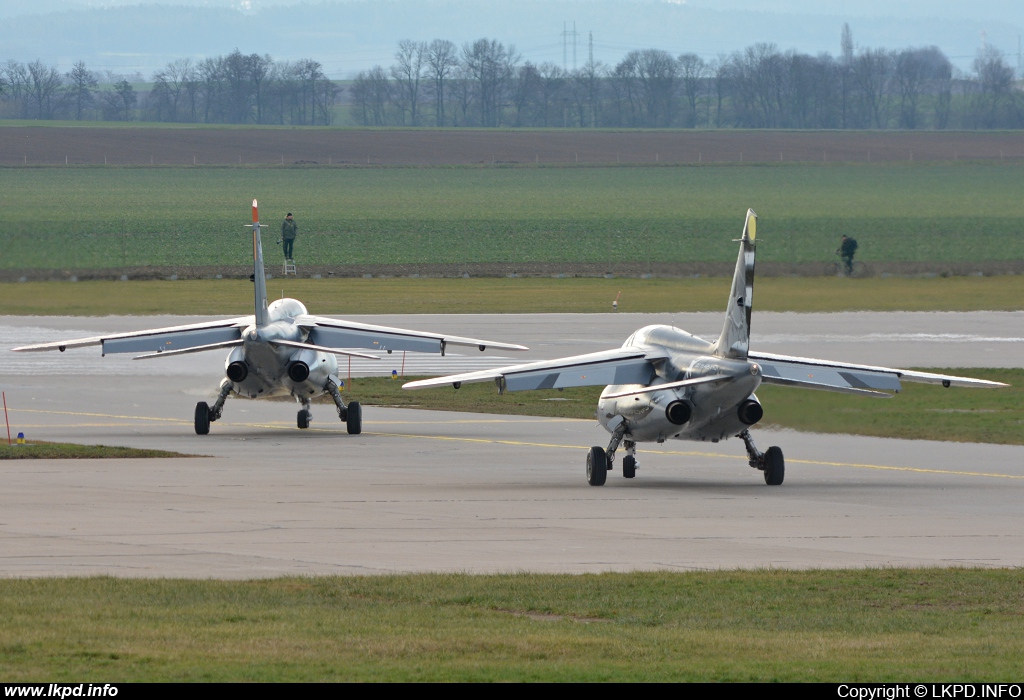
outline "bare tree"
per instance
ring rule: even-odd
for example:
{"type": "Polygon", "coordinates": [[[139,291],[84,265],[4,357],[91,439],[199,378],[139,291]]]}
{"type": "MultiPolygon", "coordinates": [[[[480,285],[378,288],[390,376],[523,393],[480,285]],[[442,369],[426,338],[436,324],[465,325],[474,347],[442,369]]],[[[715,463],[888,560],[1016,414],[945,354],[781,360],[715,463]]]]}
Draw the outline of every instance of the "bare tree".
{"type": "Polygon", "coordinates": [[[338,86],[321,72],[320,76],[316,84],[314,92],[315,110],[317,118],[316,123],[329,126],[333,123],[334,117],[334,106],[336,103],[339,90],[338,86]]]}
{"type": "Polygon", "coordinates": [[[27,64],[28,80],[27,87],[29,97],[35,107],[34,112],[36,118],[43,119],[53,119],[55,103],[59,97],[62,84],[62,76],[55,67],[44,65],[40,59],[27,64]]]}
{"type": "Polygon", "coordinates": [[[273,78],[273,61],[269,55],[260,56],[254,53],[247,56],[248,72],[251,83],[251,92],[253,104],[255,111],[255,122],[261,124],[265,122],[265,114],[268,88],[273,78]]]}
{"type": "Polygon", "coordinates": [[[506,94],[520,58],[513,46],[506,47],[496,40],[480,39],[475,42],[463,45],[461,62],[475,84],[477,102],[480,112],[480,123],[484,126],[500,126],[502,119],[502,109],[508,96],[506,94]]]}
{"type": "Polygon", "coordinates": [[[841,34],[841,55],[838,67],[838,75],[840,83],[841,107],[841,125],[843,129],[847,128],[850,108],[850,96],[853,82],[852,78],[854,55],[854,44],[852,34],[848,23],[844,23],[841,34]]]}
{"type": "Polygon", "coordinates": [[[6,81],[6,95],[16,104],[18,116],[22,118],[28,118],[29,108],[29,75],[26,66],[13,60],[8,60],[4,67],[4,74],[6,81]]]}
{"type": "Polygon", "coordinates": [[[949,125],[952,112],[952,93],[954,69],[950,61],[938,47],[932,46],[920,51],[925,64],[925,79],[928,85],[927,90],[933,97],[934,126],[938,129],[946,129],[949,125]]]}
{"type": "Polygon", "coordinates": [[[747,48],[744,52],[734,54],[731,60],[732,65],[733,93],[738,123],[743,126],[757,128],[778,128],[781,115],[782,94],[785,80],[784,59],[774,44],[759,43],[747,48]]]}
{"type": "Polygon", "coordinates": [[[853,64],[853,74],[860,105],[860,124],[865,127],[886,128],[888,121],[885,109],[885,98],[892,73],[893,60],[891,54],[884,49],[868,49],[858,54],[853,64]]]}
{"type": "Polygon", "coordinates": [[[602,92],[601,87],[606,78],[607,73],[603,64],[589,61],[570,76],[569,87],[578,115],[578,125],[585,127],[595,127],[599,120],[602,92]]]}
{"type": "Polygon", "coordinates": [[[537,68],[536,75],[538,80],[536,93],[537,111],[542,126],[554,125],[560,123],[565,127],[567,117],[565,108],[567,101],[564,91],[567,74],[561,67],[546,61],[537,68]]]}
{"type": "Polygon", "coordinates": [[[357,75],[352,87],[353,112],[355,117],[363,126],[383,126],[387,124],[387,107],[391,98],[391,87],[387,74],[381,66],[375,66],[370,70],[361,72],[357,75]]]}
{"type": "Polygon", "coordinates": [[[514,77],[511,90],[512,96],[511,100],[514,111],[513,126],[533,126],[540,118],[539,113],[541,109],[537,98],[540,89],[540,83],[541,79],[537,69],[531,62],[527,61],[524,65],[517,68],[514,77]]]}
{"type": "Polygon", "coordinates": [[[444,126],[446,122],[446,82],[459,65],[457,49],[453,42],[446,40],[435,39],[428,47],[427,56],[428,76],[431,82],[434,101],[436,126],[444,126]]]}
{"type": "Polygon", "coordinates": [[[223,68],[224,61],[223,57],[214,58],[210,57],[200,62],[197,68],[197,77],[200,87],[199,92],[203,107],[203,122],[207,123],[224,121],[221,116],[222,108],[222,99],[221,101],[223,68]]]}
{"type": "Polygon", "coordinates": [[[610,76],[609,85],[612,95],[612,101],[616,125],[621,126],[634,127],[643,125],[643,112],[641,94],[641,90],[637,73],[637,52],[633,51],[626,55],[613,69],[610,76]]]}
{"type": "Polygon", "coordinates": [[[1000,115],[1002,108],[1010,102],[1013,79],[1013,70],[1006,63],[1001,53],[994,47],[987,45],[979,50],[972,64],[973,69],[977,77],[980,94],[976,102],[975,114],[980,126],[990,128],[1000,125],[1008,125],[1008,121],[1000,115]]]}
{"type": "Polygon", "coordinates": [[[448,102],[455,106],[455,112],[452,117],[452,126],[470,126],[479,123],[474,121],[474,112],[479,113],[479,109],[474,111],[475,81],[468,68],[460,61],[454,71],[452,78],[448,80],[445,88],[448,102]]]}
{"type": "Polygon", "coordinates": [[[71,71],[65,75],[69,81],[68,92],[77,122],[82,120],[86,109],[94,103],[94,92],[98,85],[98,80],[95,74],[88,70],[84,62],[80,61],[75,63],[71,71]]]}
{"type": "Polygon", "coordinates": [[[686,117],[686,126],[696,126],[698,119],[698,101],[705,88],[708,66],[698,55],[690,53],[680,55],[678,59],[680,71],[680,76],[689,111],[686,117]]]}
{"type": "Polygon", "coordinates": [[[421,98],[420,83],[423,78],[424,62],[428,55],[428,45],[424,42],[417,42],[409,40],[404,40],[399,42],[395,56],[397,63],[389,69],[394,82],[394,90],[397,103],[403,117],[403,124],[407,115],[411,126],[418,126],[420,121],[419,104],[421,98]]]}
{"type": "MultiPolygon", "coordinates": [[[[719,55],[711,64],[712,83],[715,95],[715,115],[714,124],[716,128],[722,128],[724,123],[723,116],[723,105],[732,80],[733,70],[732,63],[725,55],[719,55]]],[[[710,126],[710,100],[709,103],[709,116],[708,120],[710,126]]]]}
{"type": "Polygon", "coordinates": [[[647,49],[637,53],[637,74],[642,90],[647,126],[654,127],[665,127],[670,126],[674,123],[678,74],[678,65],[673,57],[666,51],[654,49],[647,49]]]}
{"type": "Polygon", "coordinates": [[[133,86],[127,79],[123,78],[115,83],[112,90],[102,92],[104,118],[111,121],[130,121],[138,98],[133,86]]]}

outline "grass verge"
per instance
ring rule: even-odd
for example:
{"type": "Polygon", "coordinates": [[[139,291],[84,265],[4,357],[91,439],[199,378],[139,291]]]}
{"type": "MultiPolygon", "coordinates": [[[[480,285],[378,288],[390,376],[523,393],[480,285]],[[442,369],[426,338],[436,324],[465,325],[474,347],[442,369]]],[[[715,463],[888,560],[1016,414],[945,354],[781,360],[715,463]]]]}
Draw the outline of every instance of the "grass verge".
{"type": "Polygon", "coordinates": [[[248,582],[93,578],[0,580],[0,600],[5,620],[0,630],[0,672],[7,682],[256,681],[902,681],[1004,681],[1018,677],[1024,644],[1018,625],[1024,610],[1024,574],[1018,570],[937,569],[804,571],[663,572],[586,575],[427,575],[272,579],[248,582]]]}
{"type": "MultiPolygon", "coordinates": [[[[730,280],[726,277],[675,279],[544,279],[540,278],[414,279],[269,279],[267,288],[271,298],[286,296],[299,299],[314,314],[452,313],[578,313],[611,312],[611,303],[620,291],[619,311],[655,313],[724,311],[730,280]]],[[[853,279],[837,278],[760,278],[756,282],[755,311],[828,312],[861,310],[878,311],[933,311],[1024,310],[1019,276],[981,277],[853,279]]],[[[143,281],[33,282],[0,284],[0,315],[142,315],[149,314],[230,315],[252,313],[252,284],[243,280],[182,280],[178,281],[143,281]]]]}
{"type": "MultiPolygon", "coordinates": [[[[760,427],[779,427],[811,432],[850,434],[908,439],[1024,445],[1024,369],[972,369],[931,370],[950,374],[975,377],[1011,384],[1009,388],[985,390],[961,389],[905,382],[901,393],[890,400],[764,385],[757,392],[766,412],[760,427]]],[[[458,390],[448,387],[410,391],[401,389],[402,382],[383,377],[353,379],[347,394],[365,405],[383,405],[438,410],[587,419],[594,419],[597,399],[603,387],[584,387],[571,389],[515,392],[498,395],[492,383],[465,384],[458,390]]]]}
{"type": "Polygon", "coordinates": [[[0,445],[0,460],[27,459],[89,459],[195,457],[199,456],[161,450],[99,445],[86,445],[29,441],[23,445],[0,445]]]}

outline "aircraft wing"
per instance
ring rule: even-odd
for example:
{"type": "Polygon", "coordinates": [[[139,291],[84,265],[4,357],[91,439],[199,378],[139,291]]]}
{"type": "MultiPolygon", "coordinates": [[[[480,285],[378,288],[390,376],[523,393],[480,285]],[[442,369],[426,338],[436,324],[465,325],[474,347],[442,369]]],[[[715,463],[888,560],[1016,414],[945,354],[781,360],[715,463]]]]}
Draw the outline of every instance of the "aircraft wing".
{"type": "Polygon", "coordinates": [[[253,316],[243,317],[191,324],[61,341],[57,341],[13,348],[14,352],[34,352],[56,350],[63,352],[67,349],[100,345],[103,356],[109,353],[152,353],[210,346],[210,350],[240,339],[242,330],[253,322],[253,316]]]}
{"type": "Polygon", "coordinates": [[[835,362],[811,358],[750,352],[747,359],[758,363],[762,370],[763,383],[842,392],[889,396],[876,390],[898,392],[901,388],[901,379],[905,381],[975,388],[994,388],[1008,386],[1002,383],[965,377],[885,367],[835,362]]]}
{"type": "Polygon", "coordinates": [[[444,354],[447,346],[451,345],[477,347],[482,351],[488,348],[517,351],[529,350],[525,346],[478,339],[360,323],[310,315],[296,317],[296,323],[310,329],[308,343],[323,347],[342,348],[366,348],[391,352],[397,350],[444,354]]]}
{"type": "Polygon", "coordinates": [[[402,386],[406,389],[415,389],[457,384],[497,380],[501,388],[512,391],[619,384],[648,384],[654,375],[654,362],[664,358],[663,354],[636,348],[620,348],[618,349],[531,363],[410,382],[402,386]]]}

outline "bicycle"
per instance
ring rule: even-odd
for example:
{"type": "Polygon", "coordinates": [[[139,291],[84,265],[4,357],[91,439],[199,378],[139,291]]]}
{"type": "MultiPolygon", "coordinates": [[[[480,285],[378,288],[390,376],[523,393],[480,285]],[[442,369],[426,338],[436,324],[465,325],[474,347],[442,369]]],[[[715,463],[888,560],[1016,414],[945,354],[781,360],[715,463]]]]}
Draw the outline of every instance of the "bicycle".
{"type": "Polygon", "coordinates": [[[870,270],[863,261],[855,260],[852,264],[852,272],[847,274],[844,264],[840,261],[834,261],[826,264],[824,272],[825,276],[832,276],[858,278],[865,278],[870,276],[870,270]]]}

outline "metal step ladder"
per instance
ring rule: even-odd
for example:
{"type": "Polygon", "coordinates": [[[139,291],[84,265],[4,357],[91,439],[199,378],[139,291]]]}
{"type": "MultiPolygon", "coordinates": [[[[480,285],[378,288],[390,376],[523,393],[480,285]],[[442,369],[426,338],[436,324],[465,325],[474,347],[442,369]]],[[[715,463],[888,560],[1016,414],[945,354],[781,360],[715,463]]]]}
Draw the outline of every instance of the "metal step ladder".
{"type": "Polygon", "coordinates": [[[285,260],[283,267],[283,275],[286,276],[290,274],[296,276],[297,276],[297,272],[295,262],[290,260],[285,260]]]}

